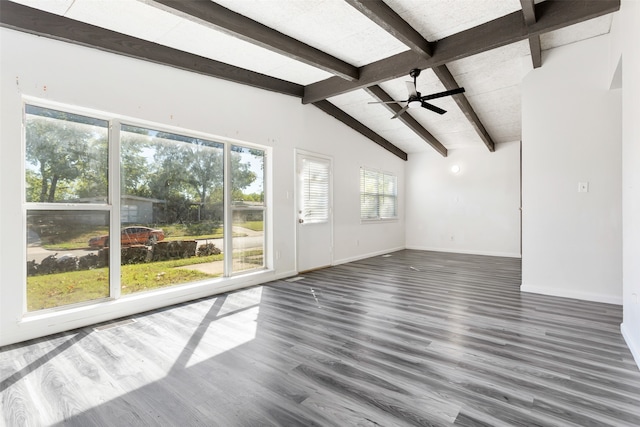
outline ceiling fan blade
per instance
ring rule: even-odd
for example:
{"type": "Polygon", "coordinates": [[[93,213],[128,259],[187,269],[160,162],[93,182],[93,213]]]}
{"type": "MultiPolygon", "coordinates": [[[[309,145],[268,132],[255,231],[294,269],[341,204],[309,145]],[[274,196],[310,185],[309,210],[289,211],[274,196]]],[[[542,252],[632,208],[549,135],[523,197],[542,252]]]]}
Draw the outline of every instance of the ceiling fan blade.
{"type": "Polygon", "coordinates": [[[424,101],[422,101],[421,106],[424,108],[439,114],[441,115],[446,113],[446,110],[440,108],[436,106],[431,104],[424,101]]]}
{"type": "Polygon", "coordinates": [[[399,111],[390,118],[393,119],[394,119],[398,117],[404,113],[409,107],[408,103],[406,106],[405,106],[399,111]]]}
{"type": "Polygon", "coordinates": [[[416,96],[417,96],[417,89],[415,83],[413,82],[405,81],[406,84],[408,92],[410,98],[416,96]]]}
{"type": "Polygon", "coordinates": [[[450,90],[420,97],[420,100],[424,101],[448,96],[457,94],[465,92],[465,89],[461,87],[462,88],[458,88],[450,90]]]}
{"type": "Polygon", "coordinates": [[[381,102],[383,101],[368,102],[368,104],[384,104],[399,103],[408,102],[408,100],[403,100],[399,101],[393,101],[381,102]]]}

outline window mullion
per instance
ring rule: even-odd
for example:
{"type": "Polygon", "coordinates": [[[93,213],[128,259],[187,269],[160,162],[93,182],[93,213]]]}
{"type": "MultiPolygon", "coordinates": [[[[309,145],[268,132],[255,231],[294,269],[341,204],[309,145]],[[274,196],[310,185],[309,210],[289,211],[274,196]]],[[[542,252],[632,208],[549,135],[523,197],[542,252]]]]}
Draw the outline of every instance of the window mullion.
{"type": "Polygon", "coordinates": [[[233,214],[233,209],[231,201],[232,195],[231,144],[224,144],[223,167],[223,231],[224,277],[231,276],[233,269],[233,247],[232,236],[233,214]]]}
{"type": "Polygon", "coordinates": [[[121,292],[121,262],[120,258],[121,250],[120,228],[121,218],[121,192],[120,145],[120,123],[117,119],[110,122],[108,151],[109,163],[108,183],[109,193],[109,205],[111,206],[110,217],[110,238],[109,261],[110,287],[110,297],[114,299],[120,298],[121,292]]]}

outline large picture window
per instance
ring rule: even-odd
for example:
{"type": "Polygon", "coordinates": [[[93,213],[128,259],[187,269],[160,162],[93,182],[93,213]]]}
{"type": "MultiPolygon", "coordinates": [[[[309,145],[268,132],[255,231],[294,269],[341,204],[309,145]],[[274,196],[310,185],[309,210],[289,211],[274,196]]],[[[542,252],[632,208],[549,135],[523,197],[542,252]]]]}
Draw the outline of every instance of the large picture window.
{"type": "Polygon", "coordinates": [[[142,126],[108,117],[99,118],[35,105],[25,105],[25,161],[24,165],[26,230],[26,278],[27,312],[93,301],[182,284],[204,281],[265,267],[265,150],[177,132],[142,126]]]}
{"type": "Polygon", "coordinates": [[[360,168],[360,194],[361,220],[371,220],[392,219],[397,218],[397,179],[394,175],[370,169],[360,168]]]}

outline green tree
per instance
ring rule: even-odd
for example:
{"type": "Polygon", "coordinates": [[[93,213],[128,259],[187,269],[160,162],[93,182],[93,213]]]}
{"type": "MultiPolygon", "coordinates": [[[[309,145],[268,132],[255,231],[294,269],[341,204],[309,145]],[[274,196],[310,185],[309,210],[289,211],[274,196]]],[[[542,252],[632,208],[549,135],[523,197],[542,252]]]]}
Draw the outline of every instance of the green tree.
{"type": "MultiPolygon", "coordinates": [[[[218,201],[216,196],[220,193],[223,185],[223,152],[222,145],[199,139],[170,134],[158,134],[155,146],[154,162],[156,166],[153,176],[153,194],[169,201],[169,194],[175,200],[177,195],[190,199],[192,204],[197,203],[201,209],[211,211],[212,205],[218,201]]],[[[211,215],[204,215],[203,219],[211,215]]]]}
{"type": "MultiPolygon", "coordinates": [[[[88,180],[84,184],[77,182],[89,171],[96,171],[96,165],[101,165],[105,173],[107,165],[106,152],[107,148],[106,135],[106,127],[102,134],[91,127],[76,122],[64,120],[54,120],[50,118],[28,115],[26,126],[26,160],[34,168],[29,168],[30,172],[27,181],[27,185],[39,185],[36,198],[27,201],[52,202],[63,200],[67,197],[79,197],[78,187],[91,188],[88,195],[106,195],[106,178],[97,182],[88,180]],[[58,191],[63,187],[70,191],[58,191]]],[[[36,193],[34,189],[28,188],[27,197],[33,197],[36,193]]]]}
{"type": "Polygon", "coordinates": [[[245,189],[255,182],[258,177],[256,173],[251,168],[251,161],[258,161],[262,171],[264,166],[264,152],[261,150],[252,149],[236,146],[232,146],[231,159],[232,183],[232,200],[237,201],[244,200],[242,201],[263,201],[263,195],[260,200],[256,200],[253,196],[244,193],[245,189]],[[248,161],[243,162],[243,158],[248,161]]]}
{"type": "Polygon", "coordinates": [[[121,183],[123,195],[133,195],[143,197],[153,197],[149,183],[151,171],[151,166],[143,153],[150,147],[150,137],[128,132],[121,132],[121,183]]]}

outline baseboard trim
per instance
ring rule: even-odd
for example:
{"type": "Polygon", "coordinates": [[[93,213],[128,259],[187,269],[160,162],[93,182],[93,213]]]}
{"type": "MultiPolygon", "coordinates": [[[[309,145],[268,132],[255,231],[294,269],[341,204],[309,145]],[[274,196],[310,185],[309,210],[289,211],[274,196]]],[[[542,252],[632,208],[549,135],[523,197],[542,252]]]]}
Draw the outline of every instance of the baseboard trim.
{"type": "Polygon", "coordinates": [[[626,323],[621,323],[621,332],[624,339],[627,345],[631,352],[635,362],[640,371],[640,342],[635,341],[632,336],[625,324],[626,323]]]}
{"type": "Polygon", "coordinates": [[[348,263],[357,261],[373,257],[391,253],[406,249],[403,247],[395,247],[397,248],[392,248],[384,250],[369,253],[347,258],[345,258],[338,260],[334,260],[331,266],[335,266],[348,263]]]}
{"type": "Polygon", "coordinates": [[[526,285],[522,284],[520,288],[521,292],[525,292],[559,297],[575,299],[596,302],[612,304],[618,305],[622,305],[622,296],[617,296],[576,291],[564,290],[553,288],[536,286],[526,285]]]}
{"type": "Polygon", "coordinates": [[[415,246],[411,245],[406,247],[406,249],[428,251],[442,252],[449,253],[467,254],[474,255],[493,256],[502,257],[517,258],[521,258],[521,254],[519,253],[504,252],[492,251],[470,250],[450,248],[440,248],[420,246],[415,246]]]}

